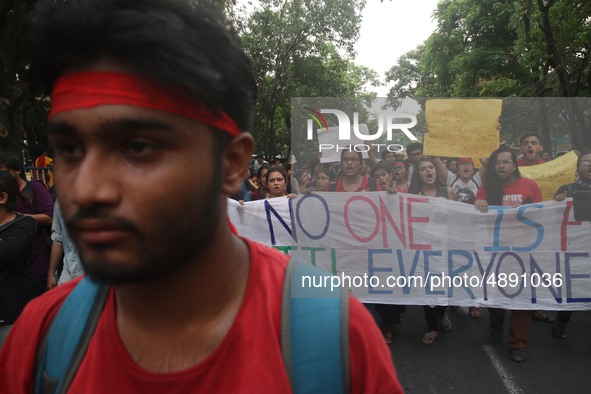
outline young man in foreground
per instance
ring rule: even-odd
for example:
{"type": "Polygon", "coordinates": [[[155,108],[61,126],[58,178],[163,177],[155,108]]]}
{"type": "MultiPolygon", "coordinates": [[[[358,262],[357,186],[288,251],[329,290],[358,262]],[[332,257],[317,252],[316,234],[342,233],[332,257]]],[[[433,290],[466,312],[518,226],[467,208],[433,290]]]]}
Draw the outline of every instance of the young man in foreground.
{"type": "MultiPolygon", "coordinates": [[[[256,88],[250,64],[224,18],[213,12],[189,6],[186,2],[159,0],[90,0],[65,3],[44,2],[38,6],[31,22],[32,70],[46,87],[53,87],[48,133],[56,152],[55,173],[58,195],[66,225],[80,253],[85,271],[93,280],[112,285],[94,333],[69,389],[73,393],[102,392],[273,392],[291,392],[281,350],[281,297],[288,256],[234,235],[227,220],[227,196],[238,191],[255,146],[252,136],[246,132],[252,125],[256,88]]],[[[79,279],[56,288],[28,305],[12,332],[0,356],[1,389],[11,393],[34,392],[36,351],[58,309],[79,279]]],[[[388,393],[401,391],[388,349],[371,317],[358,302],[352,299],[349,308],[350,392],[388,393]]]]}

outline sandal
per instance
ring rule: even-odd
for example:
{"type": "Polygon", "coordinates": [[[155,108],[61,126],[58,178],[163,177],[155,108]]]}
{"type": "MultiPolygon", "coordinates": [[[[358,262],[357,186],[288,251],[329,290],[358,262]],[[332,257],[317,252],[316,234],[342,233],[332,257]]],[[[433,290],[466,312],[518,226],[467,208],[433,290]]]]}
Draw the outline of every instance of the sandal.
{"type": "Polygon", "coordinates": [[[562,323],[558,321],[554,321],[552,327],[552,333],[554,337],[562,339],[566,339],[566,331],[567,323],[562,323]]]}
{"type": "Polygon", "coordinates": [[[556,321],[555,320],[552,316],[541,311],[534,311],[533,314],[533,319],[541,322],[548,323],[553,323],[556,321]]]}
{"type": "Polygon", "coordinates": [[[469,307],[469,314],[472,319],[476,319],[480,318],[481,315],[478,307],[469,307]]]}
{"type": "Polygon", "coordinates": [[[440,325],[442,329],[443,332],[447,332],[451,331],[452,327],[452,323],[446,313],[441,317],[440,321],[440,325]]]}
{"type": "Polygon", "coordinates": [[[424,345],[430,345],[434,344],[438,336],[438,333],[435,331],[431,331],[426,333],[425,333],[421,341],[424,345]]]}
{"type": "Polygon", "coordinates": [[[383,331],[384,338],[386,342],[388,345],[392,344],[393,340],[393,331],[389,328],[388,328],[383,331]]]}

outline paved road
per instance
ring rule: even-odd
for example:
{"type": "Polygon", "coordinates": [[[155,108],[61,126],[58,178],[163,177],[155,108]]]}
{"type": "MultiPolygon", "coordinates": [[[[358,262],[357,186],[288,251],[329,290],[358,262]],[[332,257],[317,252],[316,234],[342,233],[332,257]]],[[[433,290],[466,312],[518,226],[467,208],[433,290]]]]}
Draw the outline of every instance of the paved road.
{"type": "Polygon", "coordinates": [[[482,315],[479,320],[469,318],[466,307],[454,310],[447,309],[453,324],[452,332],[440,335],[436,343],[430,346],[424,345],[419,341],[426,329],[422,307],[406,307],[406,313],[402,315],[402,323],[396,327],[392,352],[400,381],[407,393],[562,393],[591,393],[591,312],[574,312],[567,331],[568,338],[564,340],[551,337],[551,324],[533,321],[528,348],[528,361],[521,363],[511,361],[506,338],[509,327],[509,315],[505,319],[505,334],[501,342],[493,343],[488,334],[488,312],[481,308],[482,315]]]}

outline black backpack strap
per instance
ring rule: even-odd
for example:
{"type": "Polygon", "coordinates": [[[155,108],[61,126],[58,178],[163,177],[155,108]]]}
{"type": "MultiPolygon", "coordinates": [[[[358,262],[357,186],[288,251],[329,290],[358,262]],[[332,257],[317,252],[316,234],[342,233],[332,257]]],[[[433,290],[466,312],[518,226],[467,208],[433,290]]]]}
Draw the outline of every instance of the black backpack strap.
{"type": "Polygon", "coordinates": [[[105,305],[110,290],[109,286],[91,281],[89,277],[85,277],[74,289],[66,299],[53,320],[37,354],[35,394],[43,394],[66,393],[87,350],[105,305]]]}

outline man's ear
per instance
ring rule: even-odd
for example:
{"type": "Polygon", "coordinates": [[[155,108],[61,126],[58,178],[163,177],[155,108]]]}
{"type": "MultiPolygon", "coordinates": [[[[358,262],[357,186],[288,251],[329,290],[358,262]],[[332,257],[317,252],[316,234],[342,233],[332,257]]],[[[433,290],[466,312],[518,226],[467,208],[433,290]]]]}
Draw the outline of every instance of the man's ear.
{"type": "Polygon", "coordinates": [[[251,162],[255,144],[253,136],[249,133],[242,133],[234,137],[224,152],[223,169],[222,192],[229,196],[236,193],[240,190],[241,185],[245,178],[245,172],[251,162]]]}

